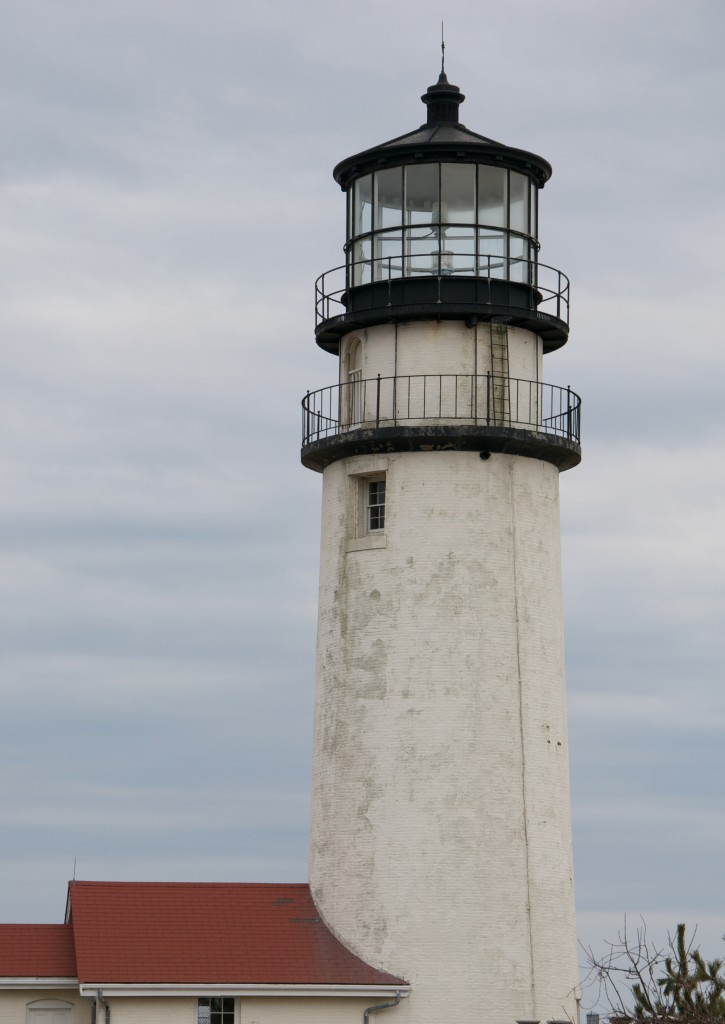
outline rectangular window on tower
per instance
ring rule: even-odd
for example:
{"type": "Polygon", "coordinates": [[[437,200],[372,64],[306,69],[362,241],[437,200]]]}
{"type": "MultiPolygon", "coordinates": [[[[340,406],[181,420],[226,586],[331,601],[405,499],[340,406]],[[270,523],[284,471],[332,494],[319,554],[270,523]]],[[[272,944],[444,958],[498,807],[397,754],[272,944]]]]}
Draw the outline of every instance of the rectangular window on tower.
{"type": "Polygon", "coordinates": [[[198,999],[197,1024],[234,1024],[234,1007],[235,1001],[234,997],[207,997],[198,999]]]}
{"type": "Polygon", "coordinates": [[[386,482],[384,478],[364,481],[367,489],[366,496],[366,532],[370,533],[383,530],[385,526],[385,494],[386,482]]]}
{"type": "Polygon", "coordinates": [[[387,505],[387,456],[375,456],[357,459],[348,471],[347,537],[346,552],[361,551],[387,547],[386,529],[389,517],[387,505]]]}

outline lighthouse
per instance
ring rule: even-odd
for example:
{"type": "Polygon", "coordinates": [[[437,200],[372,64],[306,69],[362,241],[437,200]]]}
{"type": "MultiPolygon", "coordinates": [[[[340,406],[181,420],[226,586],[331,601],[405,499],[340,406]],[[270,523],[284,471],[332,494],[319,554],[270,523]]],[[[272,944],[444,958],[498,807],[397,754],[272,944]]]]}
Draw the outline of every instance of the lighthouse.
{"type": "Polygon", "coordinates": [[[427,119],[419,128],[341,161],[333,172],[348,201],[343,264],[316,283],[316,341],[337,360],[337,380],[303,398],[302,463],[322,475],[322,526],[310,864],[310,885],[318,913],[337,938],[366,962],[410,982],[410,996],[395,1008],[396,1019],[421,1024],[577,1020],[577,986],[560,565],[559,474],[580,462],[580,399],[570,388],[546,382],[543,358],[569,339],[569,283],[565,274],[540,260],[538,200],[552,170],[546,159],[477,134],[460,123],[461,91],[442,74],[422,97],[427,119]]]}

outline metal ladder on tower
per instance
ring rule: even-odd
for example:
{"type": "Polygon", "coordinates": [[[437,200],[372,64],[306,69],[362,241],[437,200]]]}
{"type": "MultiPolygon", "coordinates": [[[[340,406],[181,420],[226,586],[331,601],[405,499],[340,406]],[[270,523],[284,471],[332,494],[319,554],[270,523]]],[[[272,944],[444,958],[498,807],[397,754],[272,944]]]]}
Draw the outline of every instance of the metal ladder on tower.
{"type": "Polygon", "coordinates": [[[509,380],[508,329],[506,324],[491,322],[490,327],[491,373],[491,407],[493,423],[497,425],[508,425],[511,420],[509,380]]]}

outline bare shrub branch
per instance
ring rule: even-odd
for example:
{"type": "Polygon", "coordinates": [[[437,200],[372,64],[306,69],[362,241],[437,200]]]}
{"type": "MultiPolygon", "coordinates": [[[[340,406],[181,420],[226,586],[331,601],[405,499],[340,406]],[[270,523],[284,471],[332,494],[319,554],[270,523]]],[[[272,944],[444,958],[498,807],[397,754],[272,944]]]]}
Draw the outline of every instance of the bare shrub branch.
{"type": "Polygon", "coordinates": [[[643,919],[633,933],[626,920],[615,942],[606,942],[607,950],[603,957],[596,957],[591,948],[583,947],[588,972],[583,985],[592,990],[593,1004],[608,1007],[607,1019],[613,1024],[725,1024],[725,959],[706,961],[694,943],[696,933],[687,941],[685,924],[679,924],[674,935],[669,935],[665,947],[656,946],[648,937],[646,924],[643,919]]]}

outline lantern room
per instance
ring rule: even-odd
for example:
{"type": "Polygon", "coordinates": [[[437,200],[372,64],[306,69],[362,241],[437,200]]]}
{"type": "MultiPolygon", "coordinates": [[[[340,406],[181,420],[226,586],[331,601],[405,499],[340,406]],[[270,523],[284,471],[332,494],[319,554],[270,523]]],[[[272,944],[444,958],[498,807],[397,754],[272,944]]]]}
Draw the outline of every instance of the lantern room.
{"type": "Polygon", "coordinates": [[[346,264],[320,276],[316,287],[317,341],[324,348],[337,353],[340,337],[356,327],[415,319],[499,320],[533,331],[543,339],[545,352],[562,346],[568,337],[569,281],[563,273],[539,261],[538,194],[552,172],[549,163],[534,154],[508,147],[468,130],[457,118],[464,95],[442,74],[421,98],[427,107],[427,122],[416,130],[340,162],[333,175],[347,195],[346,264]]]}
{"type": "Polygon", "coordinates": [[[353,287],[391,277],[423,277],[433,275],[480,276],[526,283],[534,276],[537,251],[536,210],[537,186],[521,172],[483,164],[439,161],[412,164],[373,171],[354,180],[350,193],[347,251],[351,254],[353,287]]]}
{"type": "Polygon", "coordinates": [[[332,174],[347,196],[345,263],[321,275],[316,282],[316,343],[338,357],[338,382],[304,396],[302,462],[318,472],[340,459],[384,452],[448,450],[508,453],[548,461],[563,470],[579,463],[580,400],[571,388],[545,383],[543,357],[568,341],[569,283],[565,274],[541,261],[539,238],[539,195],[552,173],[549,163],[534,153],[506,146],[467,129],[458,119],[463,95],[443,72],[421,98],[427,108],[427,122],[413,131],[341,161],[332,174]]]}

